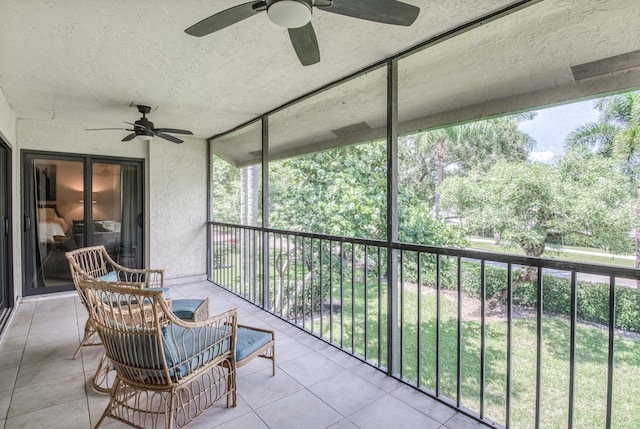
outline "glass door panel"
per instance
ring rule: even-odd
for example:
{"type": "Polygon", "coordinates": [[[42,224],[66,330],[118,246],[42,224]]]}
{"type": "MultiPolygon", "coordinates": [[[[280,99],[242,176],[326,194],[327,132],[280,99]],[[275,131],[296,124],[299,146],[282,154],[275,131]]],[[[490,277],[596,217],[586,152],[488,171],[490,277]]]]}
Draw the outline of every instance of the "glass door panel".
{"type": "Polygon", "coordinates": [[[75,221],[83,218],[83,203],[81,198],[83,194],[84,185],[83,178],[83,163],[78,161],[43,159],[35,159],[33,165],[33,173],[35,177],[35,216],[37,228],[34,229],[38,246],[36,264],[37,268],[36,273],[41,281],[41,285],[46,287],[68,285],[72,280],[70,275],[69,266],[64,254],[68,250],[80,247],[72,233],[72,227],[75,221]]]}

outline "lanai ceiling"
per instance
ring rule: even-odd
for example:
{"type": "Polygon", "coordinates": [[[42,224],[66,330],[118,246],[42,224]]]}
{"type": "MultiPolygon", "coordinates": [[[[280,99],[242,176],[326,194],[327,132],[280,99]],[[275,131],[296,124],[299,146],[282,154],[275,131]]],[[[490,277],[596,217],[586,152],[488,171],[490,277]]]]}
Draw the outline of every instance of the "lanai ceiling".
{"type": "MultiPolygon", "coordinates": [[[[149,115],[157,126],[188,129],[204,139],[233,128],[302,95],[494,11],[519,2],[500,0],[404,0],[422,9],[411,28],[380,24],[315,10],[312,20],[320,47],[321,63],[305,67],[299,65],[285,29],[274,26],[263,13],[208,36],[197,38],[185,34],[185,29],[203,18],[243,2],[236,0],[197,1],[151,0],[1,0],[0,5],[0,86],[17,117],[60,121],[90,127],[119,127],[140,117],[131,101],[160,107],[149,115]]],[[[404,130],[422,128],[537,105],[548,104],[593,93],[640,85],[637,65],[631,54],[622,70],[607,70],[597,76],[579,80],[570,67],[640,50],[640,7],[637,0],[541,0],[497,20],[479,26],[401,61],[400,72],[404,130]]],[[[362,120],[375,129],[379,118],[361,111],[362,120]]],[[[291,136],[288,142],[283,138],[281,152],[286,154],[295,138],[291,136]]],[[[230,154],[227,158],[237,164],[244,162],[230,154]]],[[[308,132],[313,123],[297,125],[308,132]]],[[[319,136],[325,142],[330,136],[319,136]]]]}

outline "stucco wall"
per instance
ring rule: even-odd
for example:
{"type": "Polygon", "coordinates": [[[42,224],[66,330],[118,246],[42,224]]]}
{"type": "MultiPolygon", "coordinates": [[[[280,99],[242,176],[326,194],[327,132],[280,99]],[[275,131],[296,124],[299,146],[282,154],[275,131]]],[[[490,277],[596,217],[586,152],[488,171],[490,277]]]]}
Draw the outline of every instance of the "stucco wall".
{"type": "Polygon", "coordinates": [[[169,279],[174,279],[196,276],[204,277],[206,273],[206,228],[207,212],[206,201],[207,153],[205,141],[196,139],[184,138],[184,144],[174,144],[157,138],[150,147],[150,174],[151,194],[149,216],[152,237],[150,253],[152,267],[165,268],[165,276],[169,279]]]}

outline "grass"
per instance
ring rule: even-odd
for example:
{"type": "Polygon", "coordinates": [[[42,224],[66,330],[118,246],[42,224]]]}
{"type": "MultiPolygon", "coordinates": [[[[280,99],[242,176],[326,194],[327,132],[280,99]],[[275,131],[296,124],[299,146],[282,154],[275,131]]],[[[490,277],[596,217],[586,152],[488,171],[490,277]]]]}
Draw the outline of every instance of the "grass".
{"type": "MultiPolygon", "coordinates": [[[[459,399],[462,406],[480,413],[480,373],[481,325],[477,315],[463,318],[461,325],[461,375],[460,398],[457,398],[457,305],[455,299],[441,299],[440,344],[440,394],[454,400],[459,399]]],[[[576,331],[576,347],[574,427],[594,428],[605,426],[606,408],[608,333],[600,327],[580,324],[576,331]]],[[[568,427],[570,321],[558,317],[544,316],[542,324],[541,428],[564,428],[568,427]]],[[[417,322],[417,294],[415,287],[403,293],[402,356],[402,376],[432,391],[436,391],[436,297],[432,290],[420,296],[421,317],[420,342],[418,347],[417,322]],[[420,365],[418,369],[418,351],[420,355],[420,365]]],[[[511,428],[535,428],[536,347],[536,317],[514,319],[512,327],[511,428]]],[[[640,420],[640,383],[626,381],[640,379],[640,341],[616,334],[612,428],[636,429],[640,420]]],[[[486,325],[484,416],[502,424],[506,424],[507,346],[507,324],[505,318],[488,317],[486,325]]],[[[368,318],[367,356],[384,364],[386,348],[385,338],[377,338],[377,292],[371,288],[368,292],[368,318]],[[382,341],[382,356],[377,355],[377,341],[382,341]]],[[[347,349],[354,331],[355,352],[364,355],[364,305],[361,298],[355,307],[357,328],[352,332],[350,301],[345,300],[344,329],[347,349]]],[[[333,333],[340,332],[340,314],[333,316],[333,333]]],[[[326,315],[322,331],[328,339],[330,324],[326,315]]],[[[319,321],[315,320],[314,331],[320,332],[319,321]]],[[[476,304],[465,298],[465,306],[476,304]]],[[[386,321],[386,309],[382,306],[384,314],[379,315],[386,321]]],[[[382,296],[386,303],[386,290],[382,296]]]]}
{"type": "MultiPolygon", "coordinates": [[[[595,254],[603,252],[601,250],[589,248],[570,246],[547,245],[547,250],[541,257],[552,259],[561,259],[584,263],[595,264],[614,265],[628,267],[635,267],[635,261],[632,259],[626,259],[619,256],[603,256],[595,254]],[[569,252],[575,250],[583,252],[593,252],[592,254],[576,253],[569,252]]],[[[507,253],[521,255],[525,253],[518,247],[508,247],[487,242],[482,241],[471,241],[470,248],[489,251],[499,253],[507,253]]]]}

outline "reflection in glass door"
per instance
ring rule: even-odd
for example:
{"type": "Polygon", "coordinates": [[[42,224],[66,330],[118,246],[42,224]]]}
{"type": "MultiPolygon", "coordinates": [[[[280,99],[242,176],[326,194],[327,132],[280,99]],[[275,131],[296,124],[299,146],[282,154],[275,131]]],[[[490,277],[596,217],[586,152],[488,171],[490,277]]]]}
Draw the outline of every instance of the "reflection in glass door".
{"type": "Polygon", "coordinates": [[[125,160],[98,159],[87,156],[65,156],[36,153],[24,153],[24,159],[24,250],[25,294],[30,295],[73,289],[68,263],[64,253],[77,248],[95,245],[104,245],[111,257],[122,265],[141,268],[143,261],[143,238],[141,218],[143,205],[142,162],[125,160]]]}
{"type": "Polygon", "coordinates": [[[12,306],[12,255],[10,218],[11,206],[11,153],[9,149],[1,139],[0,142],[0,333],[8,319],[9,311],[12,306]]]}

